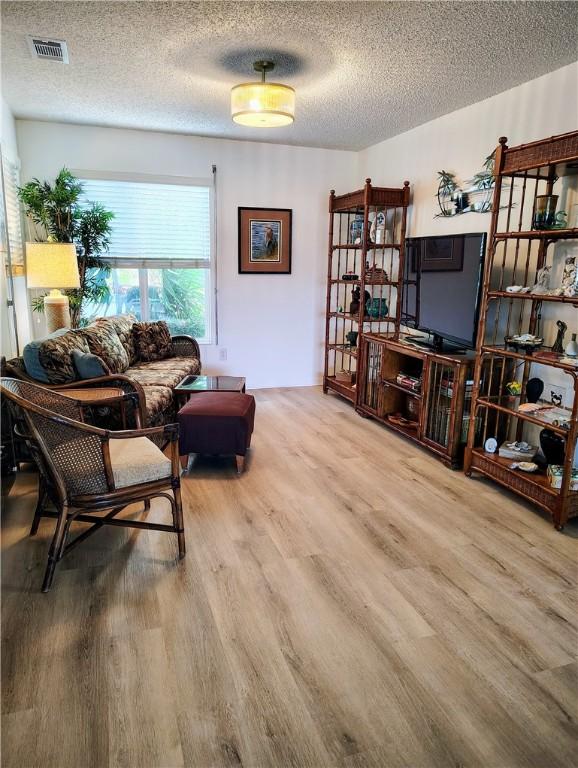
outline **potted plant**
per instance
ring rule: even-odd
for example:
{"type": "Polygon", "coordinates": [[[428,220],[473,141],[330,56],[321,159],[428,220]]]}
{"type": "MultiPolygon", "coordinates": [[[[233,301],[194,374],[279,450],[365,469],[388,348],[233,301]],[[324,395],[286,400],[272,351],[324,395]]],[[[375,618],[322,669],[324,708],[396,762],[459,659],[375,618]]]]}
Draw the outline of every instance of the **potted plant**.
{"type": "Polygon", "coordinates": [[[505,387],[507,394],[506,398],[505,398],[507,406],[512,408],[515,407],[516,399],[521,395],[522,389],[521,383],[517,381],[506,382],[505,387]]]}
{"type": "MultiPolygon", "coordinates": [[[[66,291],[70,301],[71,323],[73,328],[82,324],[82,303],[99,303],[109,295],[106,278],[111,268],[101,255],[108,251],[113,213],[100,204],[82,201],[83,185],[68,169],[62,168],[53,184],[35,179],[18,189],[18,194],[37,240],[76,243],[80,282],[80,288],[66,291]]],[[[32,302],[33,311],[43,311],[43,296],[32,302]]]]}

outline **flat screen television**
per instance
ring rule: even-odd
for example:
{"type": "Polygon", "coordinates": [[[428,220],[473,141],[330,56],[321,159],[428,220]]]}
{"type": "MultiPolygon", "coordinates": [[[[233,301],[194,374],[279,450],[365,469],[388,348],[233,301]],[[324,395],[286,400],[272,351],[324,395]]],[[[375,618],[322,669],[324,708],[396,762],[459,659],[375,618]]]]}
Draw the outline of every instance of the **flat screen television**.
{"type": "Polygon", "coordinates": [[[420,342],[439,351],[452,351],[475,348],[483,277],[487,233],[469,233],[455,235],[412,238],[406,239],[406,247],[402,309],[402,323],[417,330],[428,333],[431,338],[420,342]]]}

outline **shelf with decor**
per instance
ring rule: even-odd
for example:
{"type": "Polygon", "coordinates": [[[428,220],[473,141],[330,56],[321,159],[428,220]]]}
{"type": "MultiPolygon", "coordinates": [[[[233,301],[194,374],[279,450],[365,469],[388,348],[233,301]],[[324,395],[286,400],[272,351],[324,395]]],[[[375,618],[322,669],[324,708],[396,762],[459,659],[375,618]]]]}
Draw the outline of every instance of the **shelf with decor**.
{"type": "Polygon", "coordinates": [[[564,337],[567,330],[577,332],[575,308],[578,304],[577,250],[573,240],[578,239],[578,228],[557,202],[562,201],[569,212],[578,201],[578,131],[510,148],[502,137],[495,153],[495,180],[490,239],[482,294],[472,401],[472,418],[465,459],[466,474],[480,473],[549,512],[556,528],[561,531],[569,518],[578,515],[577,441],[578,429],[578,347],[564,337]],[[527,458],[523,461],[507,457],[512,451],[527,458]],[[504,182],[515,177],[516,185],[504,182]]]}
{"type": "Polygon", "coordinates": [[[487,293],[488,299],[504,298],[518,300],[528,300],[541,302],[544,301],[549,302],[570,304],[574,306],[578,306],[578,296],[572,297],[553,295],[548,295],[534,294],[530,292],[522,293],[497,290],[495,291],[492,290],[487,293]]]}
{"type": "Polygon", "coordinates": [[[354,350],[359,350],[365,332],[398,334],[401,314],[401,292],[404,270],[404,256],[407,210],[410,192],[408,181],[400,188],[374,187],[368,178],[363,188],[354,192],[338,195],[331,191],[329,201],[329,228],[326,315],[325,358],[323,384],[323,392],[333,391],[352,402],[356,402],[359,354],[354,350]]]}

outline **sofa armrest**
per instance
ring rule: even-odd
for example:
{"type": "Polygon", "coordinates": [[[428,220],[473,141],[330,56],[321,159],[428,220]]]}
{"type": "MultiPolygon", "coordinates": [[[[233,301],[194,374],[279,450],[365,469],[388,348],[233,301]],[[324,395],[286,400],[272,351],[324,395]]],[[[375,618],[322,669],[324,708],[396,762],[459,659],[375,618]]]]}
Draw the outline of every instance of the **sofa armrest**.
{"type": "Polygon", "coordinates": [[[186,335],[177,335],[172,337],[172,345],[174,356],[188,356],[197,358],[200,362],[201,357],[200,354],[200,348],[198,342],[193,337],[186,335]]]}
{"type": "Polygon", "coordinates": [[[131,377],[120,374],[111,374],[94,378],[71,382],[63,385],[49,385],[51,389],[62,392],[65,395],[67,389],[76,390],[84,388],[91,389],[116,387],[121,390],[126,395],[132,395],[136,400],[141,424],[146,424],[146,407],[145,394],[141,384],[131,377]]]}

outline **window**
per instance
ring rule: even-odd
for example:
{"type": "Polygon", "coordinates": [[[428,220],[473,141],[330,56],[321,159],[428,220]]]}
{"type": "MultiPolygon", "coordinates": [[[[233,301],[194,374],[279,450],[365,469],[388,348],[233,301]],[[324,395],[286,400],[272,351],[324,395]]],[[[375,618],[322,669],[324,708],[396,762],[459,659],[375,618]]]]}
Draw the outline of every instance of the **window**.
{"type": "Polygon", "coordinates": [[[109,253],[105,257],[113,267],[106,281],[109,291],[108,299],[97,305],[91,304],[83,309],[84,319],[130,312],[143,321],[165,320],[173,334],[190,334],[203,344],[215,341],[213,227],[213,187],[211,181],[163,181],[85,178],[89,174],[77,173],[84,185],[84,197],[87,202],[98,202],[114,213],[109,253]]]}

